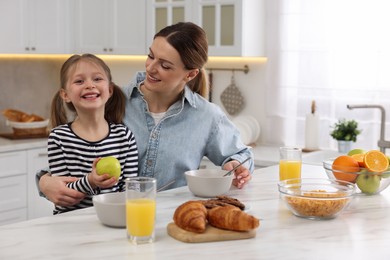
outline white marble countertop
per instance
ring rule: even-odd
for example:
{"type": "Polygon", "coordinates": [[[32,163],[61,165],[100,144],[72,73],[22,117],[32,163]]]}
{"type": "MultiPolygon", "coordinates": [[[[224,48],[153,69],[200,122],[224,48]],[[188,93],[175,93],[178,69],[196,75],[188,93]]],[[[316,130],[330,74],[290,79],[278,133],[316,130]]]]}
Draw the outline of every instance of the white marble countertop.
{"type": "Polygon", "coordinates": [[[46,147],[47,145],[47,138],[40,138],[22,139],[18,139],[14,140],[1,137],[0,138],[0,152],[9,152],[17,150],[22,150],[26,149],[37,148],[46,147]]]}
{"type": "MultiPolygon", "coordinates": [[[[259,167],[263,167],[275,165],[279,163],[280,154],[279,151],[279,146],[263,145],[257,145],[251,148],[254,155],[254,159],[255,165],[259,167]]],[[[336,157],[341,154],[336,151],[332,150],[319,150],[311,152],[302,152],[302,159],[303,163],[310,164],[314,164],[321,165],[324,160],[329,158],[336,157]]]]}
{"type": "MultiPolygon", "coordinates": [[[[127,241],[125,229],[110,228],[102,225],[97,218],[93,208],[84,209],[56,216],[46,217],[8,225],[0,226],[0,259],[162,259],[203,259],[214,255],[221,259],[385,259],[389,259],[390,231],[390,188],[379,195],[370,196],[360,195],[355,197],[350,207],[335,219],[322,221],[299,218],[291,214],[279,198],[277,187],[278,173],[278,165],[255,170],[251,183],[242,190],[232,188],[228,195],[238,198],[249,206],[249,213],[261,219],[261,225],[257,230],[256,237],[252,239],[194,244],[180,242],[167,235],[166,228],[167,224],[172,221],[173,212],[177,206],[193,197],[186,187],[165,191],[158,194],[157,204],[156,241],[151,244],[135,246],[127,241]]],[[[302,169],[302,177],[327,177],[321,166],[305,164],[302,169]]]]}

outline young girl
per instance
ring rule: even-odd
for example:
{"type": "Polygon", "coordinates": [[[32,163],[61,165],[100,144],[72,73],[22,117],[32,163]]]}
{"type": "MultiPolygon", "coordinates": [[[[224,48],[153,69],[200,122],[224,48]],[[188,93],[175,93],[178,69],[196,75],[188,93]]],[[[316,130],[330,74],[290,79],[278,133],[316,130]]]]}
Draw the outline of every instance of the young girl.
{"type": "Polygon", "coordinates": [[[92,206],[92,196],[101,193],[124,191],[124,179],[132,176],[136,176],[138,171],[138,151],[133,133],[122,123],[125,110],[125,97],[120,88],[113,83],[109,67],[99,58],[91,54],[72,55],[63,65],[61,69],[61,87],[54,97],[51,110],[51,120],[53,128],[48,139],[48,148],[49,166],[53,176],[69,176],[78,177],[77,181],[67,183],[69,187],[85,194],[84,199],[77,204],[66,207],[58,205],[55,206],[54,214],[92,206]],[[96,172],[96,165],[101,157],[114,156],[121,162],[122,173],[118,180],[105,174],[99,176],[96,172]],[[70,111],[75,113],[74,121],[69,122],[68,116],[70,111]]]}

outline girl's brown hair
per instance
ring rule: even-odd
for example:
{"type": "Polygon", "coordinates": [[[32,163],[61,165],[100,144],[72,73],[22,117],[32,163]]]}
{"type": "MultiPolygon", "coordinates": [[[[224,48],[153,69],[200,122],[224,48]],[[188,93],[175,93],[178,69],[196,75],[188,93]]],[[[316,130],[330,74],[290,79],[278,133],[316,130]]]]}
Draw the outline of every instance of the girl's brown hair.
{"type": "Polygon", "coordinates": [[[166,27],[159,31],[154,37],[164,37],[168,42],[172,46],[177,50],[186,69],[199,69],[198,75],[187,84],[193,92],[195,92],[207,98],[209,91],[208,77],[203,67],[208,59],[208,43],[205,31],[194,23],[188,22],[181,22],[176,24],[166,27]]]}
{"type": "Polygon", "coordinates": [[[61,87],[54,96],[51,105],[51,124],[53,128],[59,125],[68,123],[69,121],[67,114],[66,108],[70,111],[76,113],[76,109],[72,103],[65,103],[61,97],[60,93],[61,89],[65,89],[67,83],[69,78],[69,74],[75,67],[82,60],[90,62],[95,64],[101,67],[105,72],[111,86],[113,86],[113,91],[112,95],[107,102],[105,106],[105,118],[108,122],[117,123],[122,123],[125,112],[125,96],[121,89],[116,85],[112,81],[112,77],[110,69],[103,60],[92,54],[85,54],[81,55],[74,55],[69,58],[62,66],[60,73],[60,81],[61,87]]]}

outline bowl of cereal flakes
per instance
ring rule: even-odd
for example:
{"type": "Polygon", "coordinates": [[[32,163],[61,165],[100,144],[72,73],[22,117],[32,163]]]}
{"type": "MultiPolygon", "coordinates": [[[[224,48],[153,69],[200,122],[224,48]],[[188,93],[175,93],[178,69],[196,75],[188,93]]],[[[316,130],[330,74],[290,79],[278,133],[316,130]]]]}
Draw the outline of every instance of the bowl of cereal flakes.
{"type": "Polygon", "coordinates": [[[296,216],[309,219],[331,219],[337,216],[348,207],[352,200],[356,189],[354,184],[346,181],[339,180],[312,178],[303,178],[301,179],[290,179],[278,182],[278,187],[281,198],[289,210],[296,216]]]}

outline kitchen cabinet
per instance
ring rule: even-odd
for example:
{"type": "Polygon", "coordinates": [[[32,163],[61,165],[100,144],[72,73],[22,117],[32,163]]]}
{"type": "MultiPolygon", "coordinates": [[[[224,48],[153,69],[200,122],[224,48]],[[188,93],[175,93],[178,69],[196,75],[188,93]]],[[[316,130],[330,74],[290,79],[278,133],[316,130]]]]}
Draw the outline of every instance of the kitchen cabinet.
{"type": "Polygon", "coordinates": [[[74,24],[75,40],[76,44],[75,49],[77,53],[112,54],[131,54],[135,55],[146,54],[146,5],[144,0],[85,0],[74,2],[74,11],[75,15],[74,24]]]}
{"type": "Polygon", "coordinates": [[[38,170],[44,169],[48,167],[48,162],[47,147],[43,148],[29,149],[27,152],[27,165],[28,169],[27,174],[27,187],[28,195],[27,200],[28,210],[27,215],[28,219],[31,219],[45,216],[49,216],[53,214],[54,204],[39,195],[36,185],[35,177],[38,170]]]}
{"type": "Polygon", "coordinates": [[[0,163],[1,167],[0,172],[0,225],[7,224],[28,219],[27,218],[27,190],[26,173],[27,169],[26,160],[26,151],[16,151],[12,152],[0,152],[0,163]]]}
{"type": "Polygon", "coordinates": [[[36,148],[18,150],[14,151],[0,152],[0,163],[1,167],[0,172],[0,225],[8,224],[34,218],[51,215],[54,207],[52,203],[45,199],[39,196],[35,182],[35,175],[38,170],[47,167],[47,156],[46,147],[36,148]]]}
{"type": "Polygon", "coordinates": [[[191,21],[202,27],[206,32],[209,42],[209,56],[264,56],[264,20],[265,16],[264,9],[264,0],[165,0],[148,0],[147,26],[149,43],[153,38],[154,34],[164,27],[180,21],[191,21]]]}
{"type": "Polygon", "coordinates": [[[192,21],[193,13],[193,5],[194,1],[190,0],[147,0],[147,22],[146,26],[147,30],[147,41],[148,47],[150,46],[152,41],[155,34],[166,26],[185,21],[192,21]]]}
{"type": "Polygon", "coordinates": [[[0,43],[0,53],[66,53],[69,51],[67,43],[69,32],[67,29],[68,20],[68,1],[56,0],[36,0],[32,1],[26,0],[0,0],[0,10],[2,11],[0,17],[0,34],[3,40],[0,43]]]}

